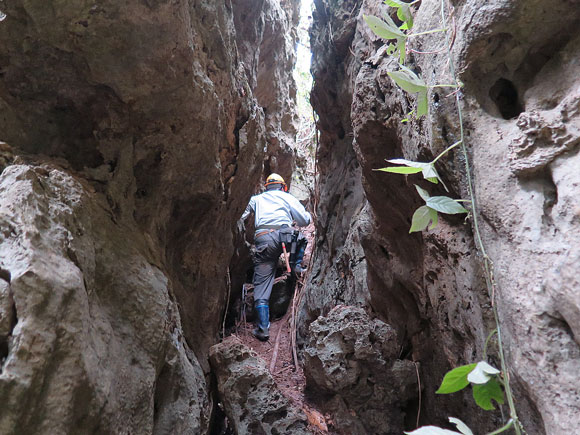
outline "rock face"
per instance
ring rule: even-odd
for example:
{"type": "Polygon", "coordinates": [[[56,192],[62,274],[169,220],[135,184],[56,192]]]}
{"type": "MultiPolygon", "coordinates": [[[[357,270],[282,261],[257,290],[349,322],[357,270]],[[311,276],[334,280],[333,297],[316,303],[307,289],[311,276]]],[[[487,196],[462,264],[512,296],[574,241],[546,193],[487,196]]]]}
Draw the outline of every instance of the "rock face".
{"type": "Polygon", "coordinates": [[[294,166],[294,147],[297,118],[295,107],[296,95],[296,86],[291,76],[295,61],[296,26],[299,18],[299,2],[286,0],[279,1],[271,0],[233,0],[234,12],[234,21],[237,32],[238,49],[253,92],[259,105],[264,109],[266,130],[265,135],[267,154],[264,171],[266,175],[272,172],[280,173],[286,181],[290,181],[294,166]]]}
{"type": "Polygon", "coordinates": [[[385,434],[396,433],[403,426],[404,414],[402,410],[408,401],[418,396],[417,381],[414,364],[410,361],[397,359],[400,350],[395,331],[381,320],[371,320],[361,308],[348,307],[339,305],[331,310],[326,317],[320,317],[310,325],[309,340],[304,349],[304,370],[309,388],[324,392],[330,396],[325,406],[336,415],[335,426],[343,433],[366,433],[385,434]]]}
{"type": "MultiPolygon", "coordinates": [[[[577,169],[580,161],[577,152],[580,141],[580,67],[576,59],[580,56],[580,5],[558,0],[546,14],[539,13],[536,2],[503,2],[490,10],[490,26],[486,29],[474,29],[462,23],[464,37],[474,40],[457,59],[462,69],[475,51],[495,60],[486,65],[480,60],[467,68],[462,76],[467,89],[481,88],[487,95],[474,92],[465,99],[469,123],[473,126],[471,138],[476,186],[483,223],[483,237],[495,265],[497,285],[500,290],[498,300],[512,367],[517,376],[521,394],[530,394],[543,420],[547,434],[576,431],[580,424],[580,400],[576,373],[580,370],[579,321],[580,298],[574,277],[580,272],[578,257],[578,233],[580,229],[578,189],[580,178],[577,169]],[[499,87],[501,98],[494,98],[499,87]],[[517,90],[515,96],[506,89],[517,90]]],[[[467,5],[464,20],[479,14],[474,6],[467,5]]]]}
{"type": "Polygon", "coordinates": [[[170,284],[146,245],[146,240],[134,229],[112,223],[107,205],[98,194],[87,190],[87,183],[57,168],[48,166],[13,165],[4,170],[0,183],[0,227],[4,236],[0,244],[3,271],[10,273],[7,281],[2,281],[3,320],[2,340],[5,344],[0,375],[0,398],[3,404],[0,416],[0,433],[90,433],[96,431],[122,433],[167,432],[173,429],[192,434],[207,431],[210,408],[203,370],[184,342],[177,305],[170,293],[170,284]],[[4,313],[10,314],[4,323],[4,313]]]}
{"type": "Polygon", "coordinates": [[[258,2],[153,1],[105,2],[70,1],[65,5],[39,1],[16,1],[1,5],[5,18],[0,25],[0,120],[2,163],[1,189],[0,276],[0,395],[3,405],[0,414],[0,432],[59,433],[111,432],[122,433],[206,433],[210,430],[213,402],[209,385],[208,348],[216,342],[231,275],[227,274],[234,247],[235,225],[263,172],[275,167],[290,172],[294,160],[288,148],[294,134],[292,105],[293,24],[297,19],[296,4],[269,0],[258,2]]]}
{"type": "Polygon", "coordinates": [[[232,421],[237,434],[307,434],[308,421],[305,414],[289,402],[287,398],[278,390],[265,362],[235,336],[231,336],[210,349],[210,361],[218,382],[219,394],[228,416],[232,421]]]}
{"type": "MultiPolygon", "coordinates": [[[[408,358],[420,362],[424,387],[422,423],[441,424],[459,408],[469,425],[488,431],[501,424],[500,416],[472,408],[472,398],[458,394],[441,397],[433,395],[446,370],[481,358],[486,333],[495,327],[471,228],[462,218],[444,216],[435,230],[408,236],[411,215],[422,203],[412,184],[420,185],[432,194],[466,198],[466,176],[460,151],[441,159],[438,168],[450,192],[414,176],[409,177],[372,171],[385,165],[384,158],[403,158],[427,162],[459,139],[454,99],[444,89],[429,90],[429,116],[406,124],[400,122],[414,107],[416,99],[395,86],[387,74],[398,66],[385,52],[384,42],[376,37],[363,22],[362,14],[381,15],[382,2],[369,0],[337,2],[315,1],[314,27],[311,33],[315,84],[312,100],[320,117],[318,240],[315,262],[301,314],[301,336],[308,343],[308,325],[340,303],[365,307],[394,328],[408,358]]],[[[580,140],[578,52],[580,12],[577,2],[556,1],[546,10],[536,1],[503,0],[484,5],[470,0],[453,3],[454,60],[463,86],[461,95],[483,241],[495,265],[496,297],[519,412],[528,433],[568,433],[578,426],[577,374],[580,357],[577,335],[580,300],[574,290],[577,273],[578,201],[572,193],[579,181],[571,168],[577,164],[576,148],[580,140]]],[[[408,65],[431,85],[451,82],[441,33],[412,38],[408,48],[433,54],[408,53],[408,65]]],[[[441,2],[429,0],[416,7],[414,33],[441,28],[441,2]]]]}

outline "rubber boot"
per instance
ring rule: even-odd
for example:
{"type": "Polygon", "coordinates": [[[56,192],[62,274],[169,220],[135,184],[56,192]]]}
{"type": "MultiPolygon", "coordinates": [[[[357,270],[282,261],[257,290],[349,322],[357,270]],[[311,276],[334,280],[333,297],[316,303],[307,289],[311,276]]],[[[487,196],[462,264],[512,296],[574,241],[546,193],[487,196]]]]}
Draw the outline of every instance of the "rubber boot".
{"type": "Polygon", "coordinates": [[[269,318],[269,308],[268,301],[261,299],[256,301],[255,308],[257,320],[257,327],[253,331],[254,336],[261,341],[267,341],[269,338],[269,329],[270,325],[269,318]]]}

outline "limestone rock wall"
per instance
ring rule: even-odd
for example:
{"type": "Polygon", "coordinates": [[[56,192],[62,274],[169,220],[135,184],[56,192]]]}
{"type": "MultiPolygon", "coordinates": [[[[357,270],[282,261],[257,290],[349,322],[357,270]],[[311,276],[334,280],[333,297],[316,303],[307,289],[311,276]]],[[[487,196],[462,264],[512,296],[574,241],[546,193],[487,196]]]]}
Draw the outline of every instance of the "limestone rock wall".
{"type": "Polygon", "coordinates": [[[12,327],[2,333],[6,341],[0,374],[0,398],[3,404],[0,414],[0,433],[148,433],[154,428],[159,434],[178,429],[183,433],[195,434],[207,430],[211,408],[203,371],[196,358],[189,354],[183,335],[177,304],[171,293],[171,284],[137,229],[112,222],[108,205],[86,182],[50,165],[31,166],[22,164],[11,166],[4,170],[0,183],[1,207],[0,227],[4,236],[0,244],[5,290],[1,296],[12,305],[7,311],[13,313],[12,327]]]}
{"type": "Polygon", "coordinates": [[[250,81],[250,85],[259,105],[264,109],[265,117],[267,157],[265,163],[264,173],[277,172],[290,182],[294,166],[294,146],[296,134],[297,117],[295,108],[296,88],[295,81],[290,79],[295,61],[296,28],[299,18],[299,2],[290,0],[233,0],[234,20],[237,31],[237,39],[240,56],[250,81]]]}
{"type": "Polygon", "coordinates": [[[579,205],[577,186],[580,180],[577,170],[580,139],[580,67],[577,61],[580,51],[580,11],[578,2],[555,1],[544,12],[539,2],[503,2],[492,6],[487,17],[489,24],[485,30],[468,25],[469,19],[479,19],[481,12],[471,1],[465,4],[460,25],[462,39],[469,41],[456,56],[467,89],[465,102],[472,131],[471,137],[476,185],[484,225],[482,233],[490,254],[494,260],[499,291],[498,299],[510,360],[520,394],[531,397],[544,423],[546,433],[563,433],[577,430],[580,425],[580,399],[576,393],[579,385],[575,374],[580,368],[579,320],[577,314],[580,304],[576,282],[570,277],[578,275],[580,266],[574,259],[578,257],[579,205]]]}
{"type": "MultiPolygon", "coordinates": [[[[414,107],[415,99],[396,87],[386,73],[397,66],[385,53],[384,43],[368,30],[361,14],[382,15],[383,2],[367,0],[338,2],[316,1],[314,25],[311,33],[315,87],[311,100],[320,116],[321,143],[319,151],[318,248],[301,316],[301,335],[308,341],[308,326],[320,315],[325,316],[338,303],[360,306],[393,327],[402,343],[401,358],[420,362],[423,391],[422,424],[442,423],[460,408],[467,423],[484,431],[500,424],[499,415],[472,408],[470,393],[436,397],[434,392],[447,369],[480,359],[485,336],[494,326],[471,225],[460,217],[443,217],[435,230],[409,235],[411,215],[422,203],[412,184],[418,184],[434,194],[447,194],[441,185],[434,186],[415,176],[403,176],[372,171],[385,165],[384,159],[400,157],[427,162],[459,138],[453,99],[444,88],[429,91],[430,116],[407,124],[400,123],[414,107]]],[[[576,266],[577,201],[570,196],[577,177],[572,174],[578,140],[577,38],[580,9],[577,2],[554,2],[548,9],[538,2],[504,0],[485,4],[469,1],[445,2],[453,11],[454,56],[460,80],[465,84],[461,100],[466,116],[466,126],[484,242],[495,264],[498,303],[520,415],[529,433],[565,433],[578,425],[577,381],[572,379],[580,362],[577,337],[578,301],[574,293],[576,266]]],[[[409,51],[408,66],[422,75],[429,84],[450,83],[446,53],[420,54],[409,51]]],[[[438,168],[453,198],[466,197],[464,163],[459,152],[452,152],[438,168]]],[[[416,32],[440,28],[440,1],[426,0],[415,6],[416,32]]],[[[440,33],[412,39],[409,48],[419,52],[438,51],[445,43],[440,33]]],[[[416,410],[411,402],[405,410],[412,415],[416,410]]],[[[405,429],[414,428],[414,422],[407,421],[405,429]]]]}
{"type": "Polygon", "coordinates": [[[289,147],[294,134],[292,102],[293,24],[298,18],[293,2],[128,1],[122,3],[107,1],[65,3],[26,1],[2,2],[0,8],[7,16],[0,24],[0,131],[3,171],[1,176],[0,253],[0,395],[5,406],[0,410],[0,433],[12,433],[18,428],[33,433],[207,433],[211,426],[213,397],[209,382],[208,348],[217,341],[229,283],[228,269],[234,248],[235,224],[265,169],[275,160],[289,172],[294,162],[289,147]],[[260,16],[259,22],[239,21],[243,17],[260,16]],[[275,62],[265,65],[270,53],[276,53],[275,62]]]}

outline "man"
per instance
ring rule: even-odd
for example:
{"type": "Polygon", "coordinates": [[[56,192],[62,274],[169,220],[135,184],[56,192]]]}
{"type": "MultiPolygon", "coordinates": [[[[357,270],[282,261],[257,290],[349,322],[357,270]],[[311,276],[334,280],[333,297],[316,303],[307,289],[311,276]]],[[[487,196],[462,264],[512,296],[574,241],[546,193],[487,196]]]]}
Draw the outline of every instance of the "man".
{"type": "Polygon", "coordinates": [[[286,184],[280,175],[274,173],[267,177],[265,185],[266,191],[252,197],[240,220],[244,221],[252,211],[255,215],[255,230],[254,239],[255,243],[254,270],[254,305],[258,321],[253,333],[260,341],[267,341],[269,337],[269,299],[272,291],[278,260],[282,251],[282,241],[293,233],[292,222],[296,222],[298,226],[307,226],[311,221],[311,216],[304,207],[295,197],[288,193],[286,184]]]}

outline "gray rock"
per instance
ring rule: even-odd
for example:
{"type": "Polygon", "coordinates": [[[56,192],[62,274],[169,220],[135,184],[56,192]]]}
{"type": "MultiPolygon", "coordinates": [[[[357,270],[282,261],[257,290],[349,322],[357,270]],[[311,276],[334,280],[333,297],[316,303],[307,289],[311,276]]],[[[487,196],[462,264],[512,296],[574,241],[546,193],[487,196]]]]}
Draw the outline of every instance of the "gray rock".
{"type": "Polygon", "coordinates": [[[271,374],[265,362],[235,336],[230,336],[221,343],[217,344],[210,349],[210,359],[213,370],[217,378],[220,399],[224,406],[226,414],[234,426],[237,434],[305,434],[310,433],[307,429],[308,421],[304,412],[295,406],[279,391],[271,374]]]}
{"type": "Polygon", "coordinates": [[[217,340],[231,277],[227,270],[234,250],[233,229],[270,160],[290,175],[293,164],[293,84],[290,67],[294,63],[292,26],[297,20],[297,3],[268,0],[257,2],[158,1],[98,2],[71,1],[64,5],[16,0],[2,6],[1,47],[0,132],[0,166],[3,170],[0,225],[0,360],[4,360],[0,376],[0,433],[30,433],[207,433],[211,411],[208,350],[217,340]],[[13,276],[9,288],[5,285],[4,270],[13,276]]]}
{"type": "Polygon", "coordinates": [[[55,166],[12,165],[5,169],[0,179],[0,226],[3,235],[0,241],[1,268],[10,272],[9,292],[3,280],[0,295],[2,311],[13,312],[12,326],[7,335],[3,323],[2,338],[8,338],[7,353],[0,372],[0,432],[4,434],[29,433],[92,433],[96,431],[122,433],[153,433],[167,433],[180,428],[182,433],[203,433],[208,427],[207,416],[212,407],[207,397],[204,374],[197,360],[187,353],[176,304],[170,297],[167,277],[148,253],[146,242],[135,229],[114,223],[107,209],[83,182],[55,166]]]}
{"type": "MultiPolygon", "coordinates": [[[[312,38],[315,85],[312,100],[320,117],[318,237],[314,268],[301,311],[299,332],[307,343],[309,324],[340,302],[364,307],[389,321],[405,347],[420,364],[424,390],[422,415],[424,423],[442,423],[459,408],[469,425],[485,431],[501,426],[501,416],[477,410],[468,394],[437,396],[433,394],[447,369],[480,359],[486,334],[495,327],[471,227],[460,218],[444,216],[435,230],[413,235],[407,235],[413,210],[423,204],[412,187],[415,182],[434,194],[466,198],[464,160],[458,149],[439,161],[438,169],[450,190],[424,183],[419,177],[384,174],[372,170],[385,166],[384,159],[400,157],[428,162],[459,138],[454,99],[438,88],[429,92],[430,116],[404,124],[400,121],[414,108],[415,98],[401,91],[386,74],[397,64],[385,54],[384,43],[367,28],[361,14],[381,15],[383,6],[377,1],[330,2],[317,0],[312,38]]],[[[554,1],[547,10],[538,1],[500,0],[484,5],[477,1],[453,2],[456,34],[453,51],[459,78],[465,85],[461,97],[476,192],[482,239],[495,265],[496,297],[519,415],[529,433],[568,433],[580,425],[576,375],[579,362],[577,336],[579,302],[574,291],[577,272],[578,219],[576,151],[580,142],[578,64],[580,10],[574,2],[554,1]]],[[[450,82],[446,52],[431,54],[409,53],[408,64],[432,85],[450,82]]],[[[415,11],[415,32],[440,28],[440,1],[424,1],[415,11]]],[[[441,33],[412,38],[408,47],[416,51],[437,51],[444,43],[441,33]]]]}
{"type": "Polygon", "coordinates": [[[325,402],[326,409],[333,411],[335,424],[339,430],[345,432],[383,434],[399,433],[404,430],[404,409],[409,401],[418,396],[416,368],[412,361],[397,359],[400,348],[395,331],[388,325],[377,319],[371,320],[363,309],[339,305],[331,310],[326,317],[320,317],[310,325],[308,340],[304,350],[304,370],[309,390],[319,393],[330,395],[330,401],[325,402]]]}

